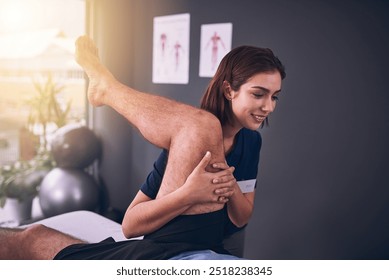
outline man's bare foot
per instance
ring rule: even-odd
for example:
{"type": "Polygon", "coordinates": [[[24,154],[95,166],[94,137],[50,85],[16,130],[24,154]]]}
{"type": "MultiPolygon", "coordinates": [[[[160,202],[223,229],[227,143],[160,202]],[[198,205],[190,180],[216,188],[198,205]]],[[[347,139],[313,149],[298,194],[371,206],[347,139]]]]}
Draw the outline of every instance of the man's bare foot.
{"type": "Polygon", "coordinates": [[[111,83],[116,81],[112,74],[102,65],[98,56],[98,52],[97,48],[94,43],[89,37],[85,36],[80,36],[76,41],[76,52],[75,57],[76,61],[85,71],[89,79],[88,94],[88,99],[92,106],[99,106],[104,105],[104,97],[108,88],[110,87],[111,83]]]}

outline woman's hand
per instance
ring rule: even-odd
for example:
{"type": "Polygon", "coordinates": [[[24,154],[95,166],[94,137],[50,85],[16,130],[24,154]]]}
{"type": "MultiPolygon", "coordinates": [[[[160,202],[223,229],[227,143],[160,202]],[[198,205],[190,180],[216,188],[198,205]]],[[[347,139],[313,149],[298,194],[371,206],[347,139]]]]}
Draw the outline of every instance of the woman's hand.
{"type": "Polygon", "coordinates": [[[193,203],[210,203],[208,202],[226,203],[233,194],[234,192],[236,181],[233,175],[234,167],[230,167],[225,163],[215,163],[211,165],[214,169],[220,170],[214,173],[206,170],[210,163],[211,159],[211,153],[208,151],[200,162],[188,177],[183,187],[184,187],[191,191],[189,192],[193,203]]]}
{"type": "Polygon", "coordinates": [[[226,176],[222,176],[212,181],[216,184],[228,183],[228,187],[224,187],[221,185],[215,191],[216,194],[219,195],[219,202],[223,202],[225,203],[229,201],[229,197],[231,197],[235,192],[235,187],[237,186],[235,177],[234,177],[233,173],[235,169],[234,167],[229,167],[226,162],[222,162],[220,163],[216,163],[212,164],[213,169],[226,170],[230,170],[231,172],[230,174],[226,176]]]}
{"type": "Polygon", "coordinates": [[[189,176],[184,184],[180,188],[158,199],[151,199],[140,190],[127,210],[122,223],[123,232],[127,238],[139,236],[147,234],[156,230],[174,218],[183,213],[195,204],[206,203],[218,203],[223,204],[232,200],[232,195],[236,193],[234,187],[236,181],[233,175],[234,168],[224,163],[216,163],[217,168],[209,164],[211,160],[211,154],[207,153],[189,176]],[[210,167],[218,171],[214,173],[205,170],[210,167]]]}

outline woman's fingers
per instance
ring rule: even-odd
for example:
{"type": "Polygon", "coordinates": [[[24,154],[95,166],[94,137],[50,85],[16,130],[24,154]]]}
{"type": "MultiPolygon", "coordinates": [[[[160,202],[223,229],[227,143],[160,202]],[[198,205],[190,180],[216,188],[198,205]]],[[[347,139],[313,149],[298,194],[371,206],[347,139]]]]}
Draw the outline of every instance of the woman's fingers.
{"type": "Polygon", "coordinates": [[[217,202],[223,204],[227,203],[229,200],[228,198],[223,196],[219,196],[217,199],[217,202]]]}
{"type": "Polygon", "coordinates": [[[217,173],[214,173],[214,177],[212,181],[214,184],[218,184],[227,182],[235,180],[235,178],[233,175],[234,167],[230,167],[228,170],[224,170],[217,173]]]}
{"type": "Polygon", "coordinates": [[[197,166],[196,169],[200,169],[205,170],[205,168],[209,165],[211,158],[211,154],[208,150],[200,162],[197,166]]]}
{"type": "Polygon", "coordinates": [[[232,196],[234,192],[234,188],[232,187],[221,187],[223,188],[219,188],[214,191],[216,195],[228,197],[232,196]]]}
{"type": "Polygon", "coordinates": [[[229,168],[229,166],[224,162],[219,162],[221,163],[216,163],[212,164],[212,167],[216,169],[219,169],[224,170],[229,168]]]}

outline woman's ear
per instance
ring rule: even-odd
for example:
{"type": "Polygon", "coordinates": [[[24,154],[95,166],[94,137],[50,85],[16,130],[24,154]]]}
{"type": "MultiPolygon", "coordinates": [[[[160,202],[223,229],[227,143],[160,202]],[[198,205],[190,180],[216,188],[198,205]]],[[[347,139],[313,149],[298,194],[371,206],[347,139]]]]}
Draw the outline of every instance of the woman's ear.
{"type": "Polygon", "coordinates": [[[226,81],[223,81],[223,91],[224,95],[227,100],[232,100],[232,96],[233,97],[231,93],[232,91],[230,83],[226,81]]]}

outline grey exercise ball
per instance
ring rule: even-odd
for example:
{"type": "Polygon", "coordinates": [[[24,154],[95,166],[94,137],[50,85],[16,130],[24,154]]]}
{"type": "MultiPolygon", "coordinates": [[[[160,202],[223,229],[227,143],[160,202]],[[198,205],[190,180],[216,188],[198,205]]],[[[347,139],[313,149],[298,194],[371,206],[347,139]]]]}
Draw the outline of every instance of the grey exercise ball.
{"type": "Polygon", "coordinates": [[[51,152],[55,161],[56,161],[58,167],[69,168],[78,168],[82,169],[88,166],[100,157],[102,147],[100,141],[93,131],[87,127],[76,124],[69,124],[60,128],[55,132],[51,141],[51,152]]]}
{"type": "Polygon", "coordinates": [[[77,169],[54,168],[44,177],[39,190],[39,200],[42,211],[46,218],[47,217],[78,210],[94,210],[97,208],[99,200],[99,188],[92,176],[81,170],[77,169]]]}

